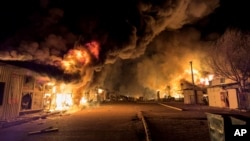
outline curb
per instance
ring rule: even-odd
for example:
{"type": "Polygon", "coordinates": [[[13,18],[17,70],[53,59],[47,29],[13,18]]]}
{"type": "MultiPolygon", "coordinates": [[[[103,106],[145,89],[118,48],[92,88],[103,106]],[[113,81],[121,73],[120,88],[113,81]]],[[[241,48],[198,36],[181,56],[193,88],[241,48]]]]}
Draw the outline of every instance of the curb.
{"type": "Polygon", "coordinates": [[[166,104],[158,103],[160,105],[170,108],[180,111],[184,111],[184,109],[179,108],[167,105],[166,104]]]}
{"type": "Polygon", "coordinates": [[[142,111],[140,111],[139,113],[138,111],[138,116],[142,121],[144,129],[146,136],[146,141],[152,141],[150,132],[148,126],[144,117],[142,113],[142,111]]]}

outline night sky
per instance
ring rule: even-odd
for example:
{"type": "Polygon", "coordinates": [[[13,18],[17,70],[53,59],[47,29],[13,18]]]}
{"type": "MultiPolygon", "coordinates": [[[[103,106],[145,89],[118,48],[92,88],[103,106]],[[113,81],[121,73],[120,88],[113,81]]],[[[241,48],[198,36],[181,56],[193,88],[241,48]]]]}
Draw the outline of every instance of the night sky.
{"type": "MultiPolygon", "coordinates": [[[[124,0],[114,1],[108,0],[104,1],[98,0],[19,0],[7,0],[0,2],[0,58],[4,61],[18,61],[31,63],[58,67],[58,61],[63,59],[70,49],[77,43],[84,45],[89,42],[94,41],[98,42],[100,46],[99,58],[94,60],[91,64],[91,70],[99,70],[92,73],[81,72],[82,75],[91,74],[91,78],[83,81],[92,81],[108,87],[114,87],[111,89],[126,89],[131,86],[124,86],[118,80],[122,80],[125,82],[138,87],[150,87],[151,83],[141,84],[148,82],[139,78],[145,78],[145,76],[137,74],[146,68],[153,68],[156,66],[169,66],[175,65],[176,70],[172,68],[158,73],[163,75],[167,74],[164,79],[172,79],[172,71],[179,72],[180,69],[175,61],[165,61],[174,58],[178,61],[178,56],[186,56],[187,50],[196,50],[202,43],[204,48],[206,42],[210,41],[214,41],[223,34],[225,30],[232,27],[241,29],[248,32],[250,23],[249,16],[250,10],[246,0],[158,0],[124,0]],[[106,78],[112,73],[112,78],[106,78]],[[182,49],[182,53],[176,51],[182,49]],[[177,39],[179,42],[172,42],[177,39]],[[111,79],[113,83],[109,84],[111,79]],[[179,41],[183,39],[183,43],[179,41]]],[[[27,66],[32,68],[32,64],[27,66]]],[[[83,70],[87,70],[84,66],[83,70]]],[[[150,74],[146,71],[145,74],[150,74]]]]}
{"type": "MultiPolygon", "coordinates": [[[[122,0],[115,3],[109,0],[105,1],[100,1],[96,0],[86,1],[54,0],[25,0],[21,1],[17,0],[0,1],[0,16],[1,20],[0,27],[0,38],[1,44],[7,40],[15,38],[15,42],[22,40],[28,40],[43,41],[49,34],[53,34],[61,36],[66,33],[72,33],[78,38],[83,35],[85,41],[87,42],[94,39],[99,40],[102,44],[102,46],[109,46],[103,48],[103,52],[121,47],[131,42],[130,36],[136,28],[137,44],[140,44],[141,40],[152,39],[147,36],[153,31],[148,31],[150,26],[147,19],[150,15],[155,21],[166,17],[161,17],[160,12],[172,13],[167,10],[172,9],[182,1],[160,0],[122,0]],[[143,6],[153,7],[143,11],[143,6]]],[[[184,20],[179,27],[176,22],[177,27],[173,27],[172,25],[167,26],[158,33],[172,28],[181,28],[184,26],[190,24],[194,25],[206,35],[212,32],[224,32],[225,29],[230,26],[238,27],[248,29],[249,25],[248,15],[249,11],[248,5],[245,1],[227,0],[220,0],[222,1],[213,0],[215,4],[210,4],[211,12],[203,16],[196,19],[191,16],[184,20]],[[188,20],[192,20],[189,23],[188,20]]],[[[203,3],[203,0],[191,0],[195,3],[203,3]]],[[[73,38],[72,41],[68,41],[69,44],[75,43],[74,42],[73,38]]],[[[195,7],[189,7],[195,9],[195,7]]]]}

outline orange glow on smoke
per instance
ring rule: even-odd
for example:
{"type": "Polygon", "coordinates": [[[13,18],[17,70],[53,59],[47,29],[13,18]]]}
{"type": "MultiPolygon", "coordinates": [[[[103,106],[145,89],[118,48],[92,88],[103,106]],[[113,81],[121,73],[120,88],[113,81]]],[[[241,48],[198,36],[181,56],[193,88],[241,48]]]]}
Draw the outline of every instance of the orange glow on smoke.
{"type": "Polygon", "coordinates": [[[208,86],[209,85],[209,81],[213,80],[213,74],[212,76],[211,74],[203,78],[200,78],[200,83],[201,85],[205,85],[208,86]]]}
{"type": "Polygon", "coordinates": [[[72,49],[74,50],[70,50],[68,56],[69,59],[73,58],[72,59],[76,61],[74,62],[78,62],[84,65],[84,64],[88,64],[90,62],[90,58],[86,50],[82,49],[72,49]]]}
{"type": "MultiPolygon", "coordinates": [[[[193,70],[194,80],[196,85],[205,85],[205,86],[209,85],[209,81],[213,80],[213,76],[215,75],[211,74],[210,74],[206,76],[202,75],[198,70],[194,69],[193,70]]],[[[190,69],[186,69],[185,71],[189,76],[190,74],[190,79],[191,77],[191,71],[190,69]]]]}
{"type": "Polygon", "coordinates": [[[93,53],[93,55],[97,60],[99,58],[100,46],[98,42],[94,41],[91,42],[86,44],[86,45],[88,49],[91,53],[92,55],[93,53]]]}
{"type": "Polygon", "coordinates": [[[92,57],[94,57],[97,59],[99,59],[99,55],[100,47],[99,43],[95,41],[93,41],[88,43],[83,46],[75,46],[75,48],[70,50],[69,51],[64,57],[62,61],[61,62],[62,67],[65,71],[70,72],[78,70],[87,65],[92,61],[92,57]]]}
{"type": "Polygon", "coordinates": [[[62,62],[62,67],[67,71],[71,71],[69,70],[73,71],[74,68],[84,66],[90,63],[91,61],[90,55],[89,55],[88,51],[84,48],[80,48],[76,49],[73,49],[68,52],[64,58],[62,62]]]}

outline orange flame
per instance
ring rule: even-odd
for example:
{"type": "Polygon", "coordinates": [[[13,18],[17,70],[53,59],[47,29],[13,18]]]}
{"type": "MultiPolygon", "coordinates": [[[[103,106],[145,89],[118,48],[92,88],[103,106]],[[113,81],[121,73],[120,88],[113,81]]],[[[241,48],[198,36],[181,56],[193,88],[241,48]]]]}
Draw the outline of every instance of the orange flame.
{"type": "Polygon", "coordinates": [[[88,64],[92,61],[91,60],[90,56],[88,52],[85,48],[80,48],[76,49],[73,49],[68,52],[64,58],[64,60],[62,62],[62,68],[63,66],[64,70],[69,71],[74,71],[74,67],[75,68],[87,65],[88,64]]]}
{"type": "Polygon", "coordinates": [[[91,53],[92,55],[93,53],[93,56],[97,59],[99,59],[100,46],[98,42],[94,41],[91,42],[86,44],[86,45],[88,49],[91,53]]]}
{"type": "Polygon", "coordinates": [[[90,62],[90,58],[86,50],[82,49],[72,49],[74,50],[70,50],[68,56],[69,61],[72,57],[73,60],[75,60],[75,62],[78,62],[84,65],[84,64],[88,64],[90,62]]]}
{"type": "Polygon", "coordinates": [[[97,59],[99,59],[99,55],[100,47],[98,42],[94,41],[88,43],[84,46],[77,46],[76,48],[69,50],[69,51],[64,57],[63,61],[61,62],[64,70],[69,72],[70,71],[75,71],[77,68],[85,66],[91,62],[91,54],[97,59]]]}

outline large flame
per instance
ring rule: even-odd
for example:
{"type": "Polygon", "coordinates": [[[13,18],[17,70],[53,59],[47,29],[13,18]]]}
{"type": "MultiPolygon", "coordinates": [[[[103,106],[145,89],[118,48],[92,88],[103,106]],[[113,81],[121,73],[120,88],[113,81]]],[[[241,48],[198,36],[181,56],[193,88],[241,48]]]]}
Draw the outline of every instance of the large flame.
{"type": "Polygon", "coordinates": [[[85,66],[91,62],[91,58],[89,54],[87,49],[83,48],[79,48],[77,49],[73,49],[68,52],[68,54],[66,54],[63,61],[62,60],[62,65],[63,69],[67,72],[71,72],[76,70],[80,68],[85,66]]]}
{"type": "MultiPolygon", "coordinates": [[[[201,72],[196,69],[193,69],[193,73],[195,85],[199,85],[208,86],[209,84],[209,80],[210,82],[213,78],[215,76],[212,74],[202,75],[201,72]]],[[[189,69],[185,70],[185,72],[191,76],[192,74],[191,70],[187,70],[189,69]]]]}
{"type": "Polygon", "coordinates": [[[76,112],[82,109],[83,107],[88,106],[88,98],[83,94],[84,91],[81,92],[83,93],[79,93],[80,92],[78,88],[79,85],[75,85],[74,83],[69,84],[56,82],[48,82],[45,87],[46,91],[44,95],[44,110],[52,112],[57,111],[76,112]]]}
{"type": "Polygon", "coordinates": [[[60,111],[64,110],[68,110],[73,104],[72,94],[66,93],[57,93],[56,96],[56,106],[55,110],[60,110],[60,111]]]}
{"type": "MultiPolygon", "coordinates": [[[[164,92],[164,96],[169,95],[178,99],[178,98],[182,98],[184,97],[183,92],[183,84],[181,82],[182,79],[187,81],[191,83],[192,81],[192,74],[191,69],[186,69],[183,74],[180,75],[173,80],[171,82],[167,88],[163,89],[160,90],[163,92],[164,92]]],[[[205,75],[203,74],[198,70],[194,68],[192,71],[193,71],[194,81],[195,85],[202,86],[208,86],[210,81],[212,80],[214,75],[213,74],[209,74],[205,75]]]]}
{"type": "Polygon", "coordinates": [[[99,55],[100,47],[98,42],[94,41],[88,43],[83,46],[81,45],[77,46],[73,49],[69,50],[67,54],[64,57],[62,63],[62,67],[65,71],[66,72],[75,72],[82,69],[82,67],[84,67],[91,63],[92,59],[91,57],[93,56],[94,57],[97,59],[99,59],[99,55]]]}
{"type": "MultiPolygon", "coordinates": [[[[84,67],[88,67],[92,60],[92,57],[95,57],[97,59],[99,58],[99,54],[100,48],[99,43],[95,41],[93,41],[83,45],[79,45],[72,49],[67,52],[69,53],[66,54],[61,62],[61,66],[63,70],[67,73],[81,72],[84,68],[84,67]]],[[[79,106],[86,104],[87,100],[83,97],[80,101],[76,102],[74,102],[74,96],[73,89],[76,89],[71,86],[72,85],[61,83],[63,84],[58,84],[58,82],[50,82],[46,85],[50,87],[50,91],[46,92],[45,100],[45,104],[49,105],[49,110],[51,111],[55,110],[59,111],[73,109],[71,109],[74,105],[79,106]],[[81,105],[76,105],[78,103],[81,105]]],[[[78,86],[80,85],[76,84],[74,84],[78,86]]]]}

